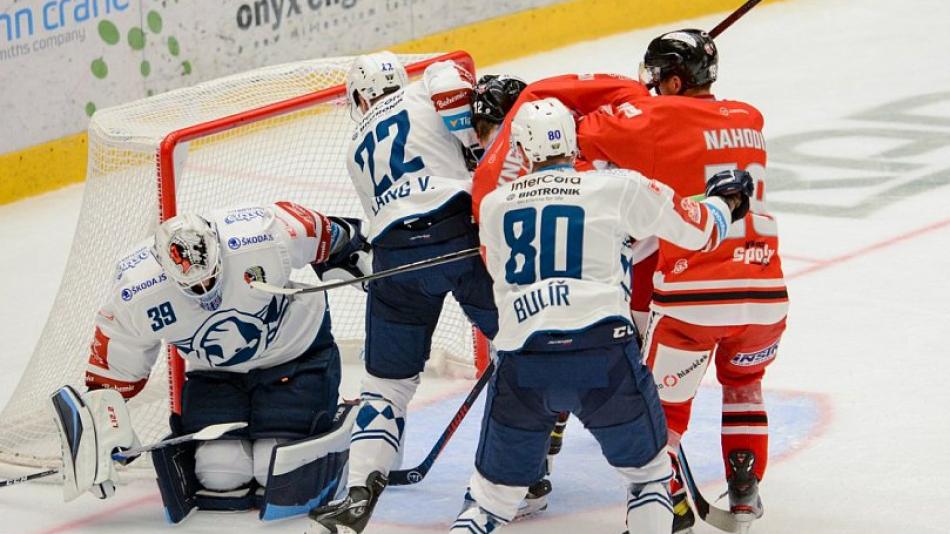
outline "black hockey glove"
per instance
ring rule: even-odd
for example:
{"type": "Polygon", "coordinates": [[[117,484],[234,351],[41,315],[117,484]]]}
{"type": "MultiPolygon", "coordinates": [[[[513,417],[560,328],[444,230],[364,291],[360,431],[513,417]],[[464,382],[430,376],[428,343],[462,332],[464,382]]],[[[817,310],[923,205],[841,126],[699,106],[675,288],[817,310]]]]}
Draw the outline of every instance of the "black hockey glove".
{"type": "MultiPolygon", "coordinates": [[[[372,274],[372,249],[366,238],[361,232],[362,220],[354,218],[346,218],[330,216],[330,220],[344,229],[348,232],[348,241],[338,250],[331,253],[327,261],[319,264],[310,264],[314,271],[322,280],[350,280],[372,274]]],[[[364,283],[362,289],[366,289],[364,283]]]]}
{"type": "Polygon", "coordinates": [[[739,170],[726,170],[715,174],[707,180],[705,194],[707,198],[717,196],[723,199],[729,205],[728,197],[736,197],[738,202],[732,209],[732,221],[740,220],[748,213],[750,205],[750,198],[754,192],[754,182],[752,177],[747,171],[739,170]]]}

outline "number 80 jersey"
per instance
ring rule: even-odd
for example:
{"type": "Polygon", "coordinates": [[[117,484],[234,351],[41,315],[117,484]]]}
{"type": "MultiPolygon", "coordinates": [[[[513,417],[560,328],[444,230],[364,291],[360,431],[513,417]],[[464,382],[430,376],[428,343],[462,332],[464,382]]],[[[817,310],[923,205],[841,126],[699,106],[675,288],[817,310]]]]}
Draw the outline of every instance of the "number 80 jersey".
{"type": "Polygon", "coordinates": [[[632,240],[655,235],[691,250],[716,248],[731,224],[729,209],[720,198],[712,198],[701,202],[680,198],[668,187],[632,171],[620,170],[578,172],[568,167],[558,167],[527,175],[497,189],[485,197],[480,208],[480,240],[485,249],[487,268],[494,281],[494,294],[499,313],[499,331],[493,342],[499,350],[510,351],[519,350],[536,334],[577,331],[609,319],[630,320],[628,311],[632,240]]]}

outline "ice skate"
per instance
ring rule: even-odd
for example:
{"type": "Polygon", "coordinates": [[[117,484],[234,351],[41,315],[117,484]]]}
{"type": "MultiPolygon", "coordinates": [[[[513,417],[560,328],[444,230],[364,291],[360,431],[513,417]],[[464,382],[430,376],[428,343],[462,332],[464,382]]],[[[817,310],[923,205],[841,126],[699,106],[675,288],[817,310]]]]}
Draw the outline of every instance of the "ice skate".
{"type": "Polygon", "coordinates": [[[524,500],[520,506],[518,512],[513,521],[519,521],[531,517],[540,513],[547,509],[548,505],[546,497],[552,490],[551,482],[547,479],[543,479],[530,486],[524,500]]]}
{"type": "Polygon", "coordinates": [[[755,456],[753,452],[748,450],[736,450],[730,452],[728,456],[730,475],[728,482],[728,496],[731,513],[735,516],[740,528],[739,533],[747,533],[753,521],[762,517],[764,510],[758,490],[758,480],[752,471],[755,461],[755,456]]]}
{"type": "Polygon", "coordinates": [[[372,472],[367,479],[367,487],[359,486],[350,488],[347,496],[343,499],[309,511],[310,525],[306,534],[358,534],[364,531],[380,495],[385,488],[388,479],[379,472],[372,472]]]}
{"type": "Polygon", "coordinates": [[[695,523],[695,515],[689,503],[685,488],[681,488],[677,493],[672,496],[673,512],[672,534],[693,534],[692,528],[695,523]]]}

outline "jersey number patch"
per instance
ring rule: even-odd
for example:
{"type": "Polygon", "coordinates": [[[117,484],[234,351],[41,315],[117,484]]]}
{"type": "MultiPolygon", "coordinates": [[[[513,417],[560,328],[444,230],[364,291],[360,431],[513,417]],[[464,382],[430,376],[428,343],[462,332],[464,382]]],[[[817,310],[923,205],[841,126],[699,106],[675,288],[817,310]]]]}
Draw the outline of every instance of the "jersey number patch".
{"type": "Polygon", "coordinates": [[[157,306],[147,310],[148,317],[152,320],[151,327],[153,331],[157,331],[167,326],[176,322],[177,318],[171,305],[170,302],[165,302],[157,306]]]}
{"type": "Polygon", "coordinates": [[[423,169],[425,165],[421,156],[417,156],[406,162],[405,148],[410,130],[408,111],[404,110],[381,121],[377,125],[374,132],[369,132],[357,148],[354,158],[361,170],[368,173],[374,185],[374,195],[380,196],[405,174],[423,169]],[[374,156],[379,144],[389,137],[394,126],[396,131],[391,146],[389,161],[390,172],[382,174],[381,178],[377,181],[374,156]]]}
{"type": "Polygon", "coordinates": [[[584,226],[585,214],[583,207],[567,205],[548,205],[541,210],[539,223],[537,209],[533,207],[517,209],[505,213],[503,222],[505,239],[511,253],[505,265],[506,281],[511,284],[525,285],[535,283],[538,279],[559,278],[582,278],[584,226]]]}

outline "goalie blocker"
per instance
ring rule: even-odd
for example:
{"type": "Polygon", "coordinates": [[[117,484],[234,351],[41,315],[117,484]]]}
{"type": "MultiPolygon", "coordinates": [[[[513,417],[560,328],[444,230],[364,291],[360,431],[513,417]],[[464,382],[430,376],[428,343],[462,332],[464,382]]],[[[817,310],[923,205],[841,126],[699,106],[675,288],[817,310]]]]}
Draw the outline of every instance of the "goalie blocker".
{"type": "Polygon", "coordinates": [[[313,507],[320,506],[339,496],[346,487],[346,469],[349,453],[350,432],[357,414],[352,405],[339,405],[331,429],[323,434],[281,444],[273,448],[270,461],[266,487],[263,491],[252,481],[250,486],[227,494],[203,491],[195,473],[195,442],[188,442],[153,452],[152,457],[167,519],[174,524],[180,523],[194,510],[236,511],[258,508],[261,520],[275,520],[306,513],[313,507]]]}

